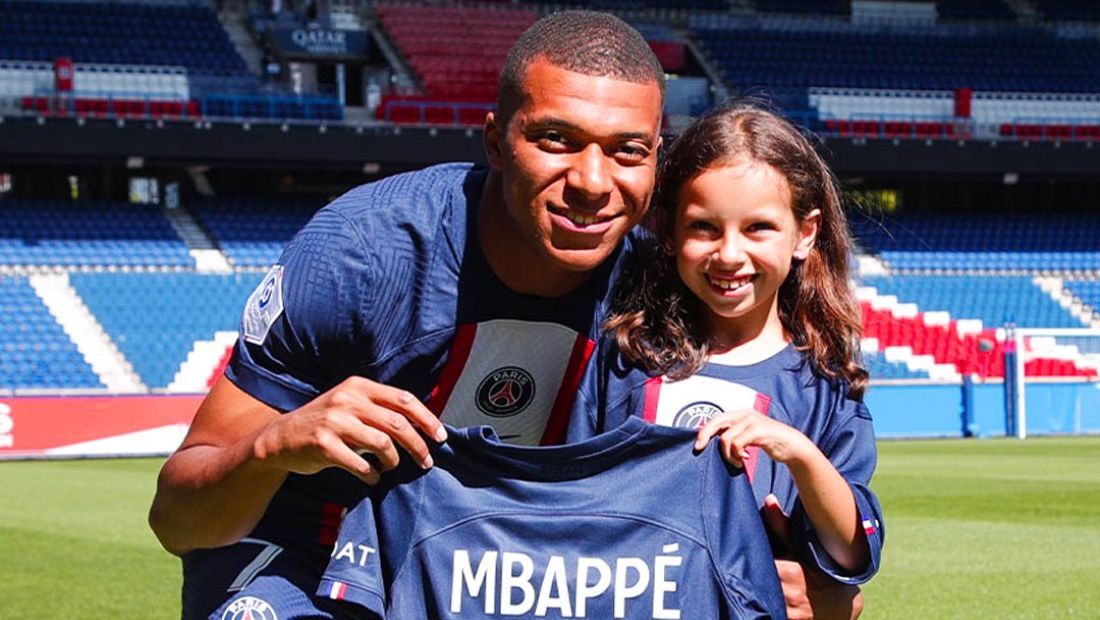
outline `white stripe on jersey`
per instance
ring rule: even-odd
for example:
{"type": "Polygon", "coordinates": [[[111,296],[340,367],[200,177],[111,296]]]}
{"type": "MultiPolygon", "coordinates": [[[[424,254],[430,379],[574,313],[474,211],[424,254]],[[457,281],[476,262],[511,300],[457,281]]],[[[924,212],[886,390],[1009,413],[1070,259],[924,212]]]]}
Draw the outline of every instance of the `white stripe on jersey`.
{"type": "MultiPolygon", "coordinates": [[[[540,443],[568,366],[579,333],[560,324],[501,319],[478,324],[468,358],[439,418],[456,427],[491,425],[503,442],[536,446],[540,443]]],[[[449,365],[457,360],[447,360],[449,365]]]]}

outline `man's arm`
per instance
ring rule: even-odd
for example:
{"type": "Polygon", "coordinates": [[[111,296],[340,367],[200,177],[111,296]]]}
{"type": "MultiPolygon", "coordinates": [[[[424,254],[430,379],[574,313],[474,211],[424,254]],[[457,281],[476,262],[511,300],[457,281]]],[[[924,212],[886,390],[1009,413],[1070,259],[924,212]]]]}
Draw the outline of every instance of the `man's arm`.
{"type": "Polygon", "coordinates": [[[194,549],[229,545],[247,534],[257,523],[288,473],[312,474],[333,466],[342,467],[369,483],[377,482],[380,473],[356,452],[366,450],[376,455],[383,471],[396,467],[398,459],[395,440],[424,467],[432,466],[428,449],[416,428],[439,441],[446,437],[441,422],[408,392],[358,377],[350,378],[298,409],[282,415],[222,377],[204,400],[182,444],[162,468],[148,521],[164,548],[178,556],[194,549]]]}

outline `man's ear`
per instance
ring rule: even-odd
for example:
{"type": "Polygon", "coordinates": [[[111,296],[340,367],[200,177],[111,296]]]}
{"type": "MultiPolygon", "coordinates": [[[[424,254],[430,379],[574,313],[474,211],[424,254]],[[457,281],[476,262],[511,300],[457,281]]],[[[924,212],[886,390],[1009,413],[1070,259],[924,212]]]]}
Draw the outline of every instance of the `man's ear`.
{"type": "Polygon", "coordinates": [[[489,112],[486,117],[483,135],[483,145],[490,167],[495,170],[500,170],[502,166],[502,159],[501,144],[507,127],[499,127],[495,112],[489,112]]]}
{"type": "Polygon", "coordinates": [[[820,209],[813,209],[803,220],[800,227],[800,237],[793,254],[795,259],[800,260],[805,260],[809,255],[814,245],[819,228],[822,215],[820,209]]]}

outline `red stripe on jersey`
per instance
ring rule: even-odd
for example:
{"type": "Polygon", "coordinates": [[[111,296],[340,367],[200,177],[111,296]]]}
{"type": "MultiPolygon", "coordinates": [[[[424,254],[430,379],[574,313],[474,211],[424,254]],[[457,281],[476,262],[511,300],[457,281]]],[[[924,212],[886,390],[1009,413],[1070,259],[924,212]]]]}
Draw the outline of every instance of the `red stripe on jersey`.
{"type": "MultiPolygon", "coordinates": [[[[751,484],[753,482],[759,458],[759,447],[751,446],[746,449],[749,456],[743,462],[746,474],[751,484]]],[[[753,405],[753,410],[763,415],[768,416],[769,414],[771,398],[765,394],[757,393],[753,405]]]]}
{"type": "Polygon", "coordinates": [[[337,503],[331,502],[326,502],[322,505],[318,539],[320,544],[327,546],[331,546],[335,544],[338,538],[338,533],[346,511],[345,507],[337,503]]]}
{"type": "Polygon", "coordinates": [[[643,416],[646,421],[651,424],[656,423],[657,412],[660,392],[663,381],[661,375],[647,380],[644,387],[644,401],[643,416]]]}
{"type": "Polygon", "coordinates": [[[428,408],[438,416],[442,413],[460,377],[469,357],[475,338],[477,330],[477,324],[465,324],[458,327],[445,365],[437,385],[432,391],[429,398],[428,408]]]}
{"type": "Polygon", "coordinates": [[[595,343],[581,333],[576,339],[547,423],[540,441],[540,445],[558,445],[564,442],[570,412],[588,362],[593,352],[595,343]]]}
{"type": "Polygon", "coordinates": [[[345,598],[347,589],[347,583],[338,583],[334,598],[337,600],[342,600],[345,598]]]}

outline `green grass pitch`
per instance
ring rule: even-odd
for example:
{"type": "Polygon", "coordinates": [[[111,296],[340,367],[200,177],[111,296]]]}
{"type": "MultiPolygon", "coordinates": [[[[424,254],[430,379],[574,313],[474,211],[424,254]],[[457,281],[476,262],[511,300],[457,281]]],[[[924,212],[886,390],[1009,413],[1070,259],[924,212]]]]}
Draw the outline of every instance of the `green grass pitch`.
{"type": "MultiPolygon", "coordinates": [[[[889,441],[880,443],[880,466],[874,484],[885,506],[889,530],[882,571],[865,589],[866,618],[1095,618],[1100,602],[1100,436],[1017,440],[889,441]]],[[[0,616],[6,620],[58,618],[178,618],[179,563],[160,549],[144,522],[160,460],[89,461],[0,463],[0,616]]]]}

